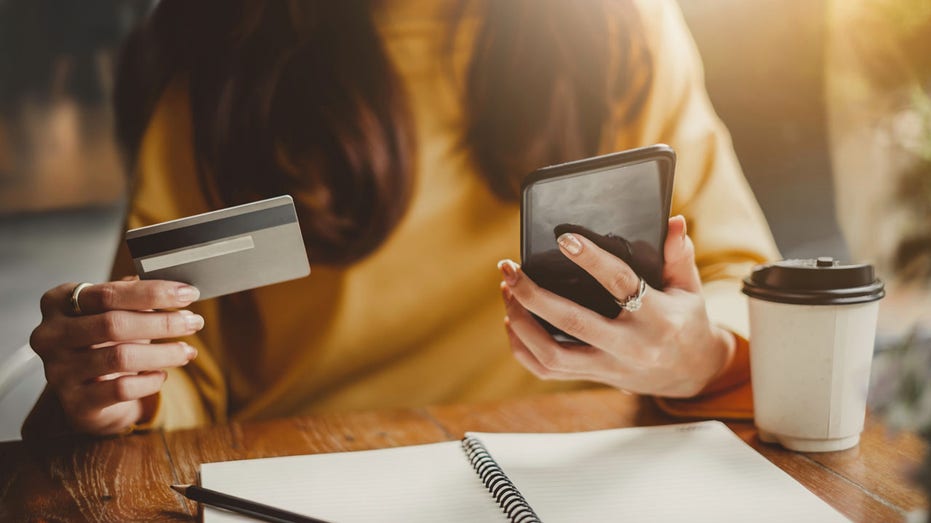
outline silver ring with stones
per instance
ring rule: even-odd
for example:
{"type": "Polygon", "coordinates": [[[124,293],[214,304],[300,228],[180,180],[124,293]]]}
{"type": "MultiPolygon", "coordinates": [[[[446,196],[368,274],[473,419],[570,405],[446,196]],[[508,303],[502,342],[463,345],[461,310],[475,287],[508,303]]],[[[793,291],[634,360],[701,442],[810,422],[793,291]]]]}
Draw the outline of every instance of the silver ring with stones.
{"type": "Polygon", "coordinates": [[[643,297],[646,293],[648,287],[643,278],[639,278],[639,288],[636,293],[628,297],[623,301],[614,299],[615,301],[620,307],[622,309],[629,312],[633,312],[639,310],[642,305],[642,301],[643,297]]]}

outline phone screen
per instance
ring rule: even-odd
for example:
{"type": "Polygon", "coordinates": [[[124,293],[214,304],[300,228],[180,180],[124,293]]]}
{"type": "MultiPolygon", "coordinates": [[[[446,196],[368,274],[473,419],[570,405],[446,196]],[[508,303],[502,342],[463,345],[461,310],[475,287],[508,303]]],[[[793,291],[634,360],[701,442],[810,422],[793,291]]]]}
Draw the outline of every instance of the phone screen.
{"type": "MultiPolygon", "coordinates": [[[[555,172],[548,174],[541,170],[542,176],[525,186],[523,196],[523,232],[522,259],[524,272],[539,285],[609,317],[614,317],[621,312],[614,298],[622,300],[627,296],[612,297],[595,279],[572,262],[559,250],[556,239],[563,233],[570,232],[582,235],[623,260],[653,288],[662,288],[663,248],[667,230],[672,180],[671,149],[668,156],[642,158],[642,149],[638,159],[625,161],[625,153],[617,153],[615,161],[604,162],[605,156],[593,161],[597,166],[586,165],[586,161],[549,168],[555,172]]],[[[560,332],[546,324],[551,333],[560,332]]]]}

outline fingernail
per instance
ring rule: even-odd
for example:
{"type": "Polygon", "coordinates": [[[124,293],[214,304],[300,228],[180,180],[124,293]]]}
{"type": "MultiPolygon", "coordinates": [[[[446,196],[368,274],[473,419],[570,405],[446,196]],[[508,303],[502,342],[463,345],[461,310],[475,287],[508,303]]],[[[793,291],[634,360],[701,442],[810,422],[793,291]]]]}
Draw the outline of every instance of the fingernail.
{"type": "Polygon", "coordinates": [[[683,240],[686,238],[687,234],[687,222],[683,215],[679,215],[679,217],[682,221],[683,225],[681,235],[681,239],[683,240]]]}
{"type": "Polygon", "coordinates": [[[176,289],[176,296],[178,300],[182,302],[189,303],[195,301],[199,298],[200,294],[198,289],[192,286],[183,286],[176,289]]]}
{"type": "Polygon", "coordinates": [[[192,311],[188,310],[178,310],[180,311],[176,311],[183,316],[193,316],[194,314],[192,311]]]}
{"type": "Polygon", "coordinates": [[[557,238],[557,241],[560,246],[572,255],[578,255],[582,250],[583,246],[576,236],[571,233],[564,233],[557,238]]]}
{"type": "Polygon", "coordinates": [[[516,263],[508,259],[499,261],[498,268],[502,273],[506,282],[510,287],[516,284],[519,278],[518,267],[516,263]]]}
{"type": "Polygon", "coordinates": [[[510,303],[513,298],[513,294],[509,287],[502,281],[501,289],[503,300],[504,298],[505,303],[510,303]]]}
{"type": "Polygon", "coordinates": [[[185,353],[189,360],[190,360],[194,359],[197,355],[198,353],[196,349],[192,346],[186,343],[183,343],[185,353]]]}
{"type": "Polygon", "coordinates": [[[187,327],[192,330],[200,330],[204,325],[204,319],[201,315],[194,314],[184,316],[184,319],[187,327]]]}

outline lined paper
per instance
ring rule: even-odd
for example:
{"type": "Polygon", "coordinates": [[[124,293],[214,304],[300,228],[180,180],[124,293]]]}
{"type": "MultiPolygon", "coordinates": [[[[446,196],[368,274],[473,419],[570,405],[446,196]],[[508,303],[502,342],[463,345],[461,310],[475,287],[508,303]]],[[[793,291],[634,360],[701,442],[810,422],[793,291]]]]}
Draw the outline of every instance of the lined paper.
{"type": "MultiPolygon", "coordinates": [[[[393,522],[432,523],[440,521],[488,522],[506,522],[507,518],[486,490],[465,458],[459,440],[441,443],[376,450],[210,463],[201,465],[201,482],[205,487],[321,519],[339,522],[393,522]]],[[[225,511],[204,508],[204,523],[254,521],[225,511]]]]}
{"type": "MultiPolygon", "coordinates": [[[[720,422],[701,422],[667,426],[629,428],[577,433],[537,434],[469,433],[480,440],[543,521],[550,522],[755,522],[828,523],[848,520],[758,453],[720,422]]],[[[470,466],[459,441],[387,449],[202,464],[200,481],[206,487],[326,520],[340,522],[502,522],[508,520],[470,466]]],[[[204,509],[205,523],[248,520],[220,510],[204,509]]]]}
{"type": "Polygon", "coordinates": [[[701,422],[681,425],[645,427],[567,434],[472,434],[482,442],[543,521],[628,522],[759,522],[824,523],[848,521],[845,517],[746,444],[721,422],[701,422]]]}

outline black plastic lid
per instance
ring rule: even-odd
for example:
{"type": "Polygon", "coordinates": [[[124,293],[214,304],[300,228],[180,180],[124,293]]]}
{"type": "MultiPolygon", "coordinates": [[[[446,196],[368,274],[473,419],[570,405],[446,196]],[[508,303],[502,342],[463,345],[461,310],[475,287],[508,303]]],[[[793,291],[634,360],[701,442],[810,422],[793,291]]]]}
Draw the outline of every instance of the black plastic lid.
{"type": "Polygon", "coordinates": [[[875,278],[873,266],[865,264],[842,265],[829,256],[815,259],[794,259],[778,261],[771,264],[757,266],[748,278],[744,279],[743,293],[751,297],[768,301],[793,304],[822,305],[853,304],[880,300],[885,294],[883,282],[875,278]]]}

